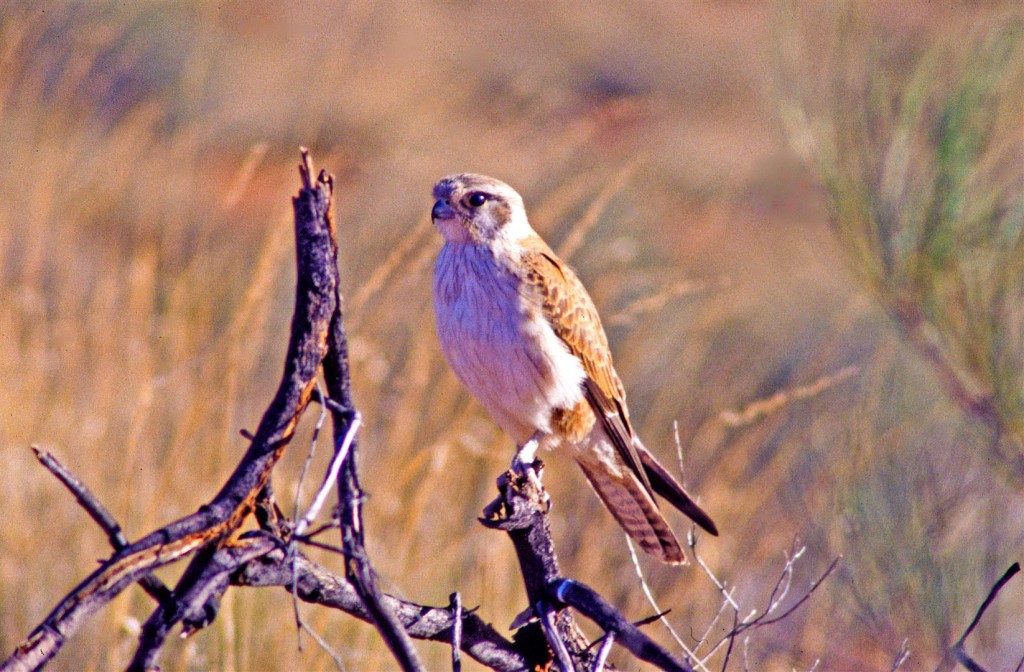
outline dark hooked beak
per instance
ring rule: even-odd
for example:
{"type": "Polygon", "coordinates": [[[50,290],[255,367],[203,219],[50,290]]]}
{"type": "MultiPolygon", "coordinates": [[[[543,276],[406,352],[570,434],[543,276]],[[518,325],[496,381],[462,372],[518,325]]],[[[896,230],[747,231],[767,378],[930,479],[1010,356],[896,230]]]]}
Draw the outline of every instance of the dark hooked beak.
{"type": "Polygon", "coordinates": [[[433,220],[448,219],[455,216],[455,211],[446,201],[438,199],[435,203],[432,209],[431,215],[433,220]]]}

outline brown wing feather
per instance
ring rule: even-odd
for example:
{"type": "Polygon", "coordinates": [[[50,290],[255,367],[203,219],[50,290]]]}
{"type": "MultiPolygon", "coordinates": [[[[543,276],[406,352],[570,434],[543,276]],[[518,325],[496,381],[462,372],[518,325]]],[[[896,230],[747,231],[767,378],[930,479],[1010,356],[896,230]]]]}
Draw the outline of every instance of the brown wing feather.
{"type": "Polygon", "coordinates": [[[525,270],[523,281],[535,287],[541,298],[543,312],[557,335],[582,362],[587,378],[584,384],[587,399],[625,463],[653,497],[653,492],[647,473],[633,444],[633,434],[625,404],[625,390],[613,366],[610,350],[596,307],[575,273],[558,259],[554,252],[538,237],[522,241],[524,251],[521,260],[525,270]]]}
{"type": "Polygon", "coordinates": [[[666,499],[677,509],[686,515],[698,525],[714,536],[718,536],[717,526],[707,513],[695,502],[678,482],[654,457],[636,437],[634,444],[654,491],[666,499]]]}
{"type": "Polygon", "coordinates": [[[679,483],[645,448],[630,426],[624,388],[614,369],[608,343],[595,306],[579,279],[569,267],[562,263],[540,238],[530,238],[523,242],[524,252],[522,259],[526,271],[524,281],[535,286],[541,298],[543,311],[557,334],[580,359],[588,376],[584,383],[587,400],[621,456],[651,497],[655,491],[711,534],[718,535],[716,524],[693,500],[679,483]]]}

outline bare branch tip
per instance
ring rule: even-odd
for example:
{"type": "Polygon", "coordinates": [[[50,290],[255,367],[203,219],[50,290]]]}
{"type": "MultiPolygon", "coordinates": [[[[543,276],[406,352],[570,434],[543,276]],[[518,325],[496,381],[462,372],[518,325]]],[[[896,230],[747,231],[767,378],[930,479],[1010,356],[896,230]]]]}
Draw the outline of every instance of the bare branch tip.
{"type": "Polygon", "coordinates": [[[326,171],[326,170],[322,168],[318,176],[318,183],[328,186],[329,191],[333,192],[334,182],[334,176],[326,171]]]}
{"type": "Polygon", "coordinates": [[[314,168],[309,149],[300,145],[300,153],[302,161],[299,165],[299,172],[305,189],[313,189],[312,177],[314,173],[314,168]]]}

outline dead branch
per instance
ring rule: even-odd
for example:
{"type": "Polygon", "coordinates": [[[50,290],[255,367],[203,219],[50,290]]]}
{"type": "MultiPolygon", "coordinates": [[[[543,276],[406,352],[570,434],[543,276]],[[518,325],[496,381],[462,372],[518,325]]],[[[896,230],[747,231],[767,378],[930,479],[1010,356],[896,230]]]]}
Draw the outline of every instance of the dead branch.
{"type": "MultiPolygon", "coordinates": [[[[79,504],[108,536],[108,540],[115,551],[121,551],[130,544],[113,516],[88,487],[54,456],[46,451],[33,446],[33,451],[39,461],[71,491],[79,504]]],[[[152,574],[147,573],[139,579],[140,586],[159,603],[164,603],[172,597],[171,590],[152,574]]]]}
{"type": "Polygon", "coordinates": [[[937,670],[952,670],[954,660],[971,672],[985,672],[985,668],[975,661],[967,652],[965,646],[966,639],[972,634],[986,611],[1002,589],[1021,569],[1019,562],[1014,562],[996,582],[991,589],[979,608],[971,622],[957,642],[952,646],[937,668],[937,670]]]}
{"type": "MultiPolygon", "coordinates": [[[[187,634],[210,623],[217,612],[209,609],[212,597],[221,593],[228,584],[243,587],[281,586],[303,601],[340,610],[367,622],[373,622],[354,586],[343,577],[334,574],[299,553],[291,561],[283,541],[272,536],[249,533],[236,542],[217,551],[206,569],[207,575],[188,582],[195,588],[189,595],[173,595],[172,604],[181,604],[187,634]]],[[[491,669],[501,672],[513,672],[527,669],[525,660],[512,643],[473,613],[455,605],[448,608],[429,607],[386,595],[382,598],[412,638],[442,642],[458,641],[460,650],[491,669]],[[453,632],[462,630],[457,637],[453,632]]],[[[74,483],[84,492],[89,492],[70,471],[48,453],[40,453],[47,457],[47,464],[58,465],[62,480],[74,483]]],[[[121,529],[108,511],[104,519],[110,527],[121,529]]],[[[106,509],[94,496],[90,506],[106,509]]],[[[323,531],[313,530],[310,535],[323,531]]],[[[149,651],[149,646],[139,648],[149,651]]],[[[180,592],[185,584],[179,584],[180,592]]]]}
{"type": "Polygon", "coordinates": [[[679,661],[662,647],[654,642],[635,625],[626,619],[593,589],[581,583],[567,579],[559,579],[548,586],[549,593],[560,603],[573,607],[600,626],[608,635],[609,640],[613,640],[626,648],[638,658],[654,665],[663,670],[677,672],[693,672],[691,667],[679,661]]]}
{"type": "MultiPolygon", "coordinates": [[[[280,586],[292,592],[294,578],[295,594],[303,601],[341,610],[364,621],[372,623],[371,617],[355,588],[346,578],[330,572],[301,554],[296,555],[294,565],[283,550],[276,550],[249,562],[232,576],[232,585],[255,587],[280,586]]],[[[504,638],[491,626],[470,611],[463,609],[461,620],[462,634],[460,650],[488,668],[501,672],[514,672],[530,669],[525,658],[516,645],[504,638]]],[[[450,643],[455,625],[454,609],[426,606],[384,594],[382,601],[396,616],[411,638],[450,643]]]]}
{"type": "MultiPolygon", "coordinates": [[[[298,598],[309,603],[338,609],[367,622],[373,622],[356,590],[345,578],[334,574],[300,554],[292,561],[288,559],[284,544],[278,537],[248,533],[236,542],[217,551],[206,567],[206,575],[190,581],[193,591],[186,595],[167,595],[183,612],[181,619],[186,626],[185,635],[209,624],[217,612],[210,609],[212,597],[221,594],[228,585],[251,587],[280,586],[290,591],[294,588],[298,598]]],[[[512,672],[526,670],[526,662],[515,646],[472,612],[457,608],[429,607],[386,595],[382,598],[412,638],[442,642],[458,641],[460,649],[485,666],[500,672],[512,672]],[[462,631],[456,639],[454,632],[457,628],[462,631]]],[[[88,493],[88,489],[65,467],[50,454],[40,451],[48,467],[61,473],[61,480],[77,484],[76,489],[88,493]]],[[[89,506],[105,511],[103,527],[120,528],[116,521],[93,495],[89,506]]],[[[146,656],[152,647],[144,646],[139,648],[146,656]]],[[[184,584],[179,584],[179,591],[183,593],[184,584]]],[[[314,529],[310,535],[323,531],[314,529]]]]}
{"type": "Polygon", "coordinates": [[[252,510],[255,500],[269,480],[271,470],[290,441],[300,415],[308,404],[318,368],[326,352],[326,336],[336,307],[337,267],[331,265],[333,228],[327,220],[332,197],[331,185],[324,175],[314,186],[306,175],[303,188],[295,201],[297,273],[296,303],[291,328],[291,334],[281,382],[241,462],[212,501],[190,515],[156,531],[115,553],[69,594],[57,606],[1,666],[0,670],[33,670],[45,664],[91,615],[131,584],[158,567],[169,564],[230,536],[252,510]]]}

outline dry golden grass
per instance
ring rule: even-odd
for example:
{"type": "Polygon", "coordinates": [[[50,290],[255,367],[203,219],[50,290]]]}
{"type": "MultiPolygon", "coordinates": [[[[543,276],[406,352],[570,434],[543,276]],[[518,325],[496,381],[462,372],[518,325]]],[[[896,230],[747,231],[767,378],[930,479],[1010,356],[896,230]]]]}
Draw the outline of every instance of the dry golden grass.
{"type": "MultiPolygon", "coordinates": [[[[934,370],[906,340],[863,281],[862,269],[830,229],[825,191],[791,151],[776,111],[784,98],[772,64],[788,15],[765,6],[590,3],[584,18],[572,4],[381,3],[355,0],[339,8],[315,3],[3,3],[0,8],[0,455],[0,650],[11,649],[108,550],[101,535],[30,455],[33,442],[59,453],[113,510],[130,537],[191,511],[214,493],[244,449],[238,429],[254,427],[278,377],[291,305],[290,195],[296,190],[295,149],[305,143],[338,179],[338,215],[357,401],[368,424],[362,439],[370,551],[382,575],[409,599],[442,605],[454,589],[501,628],[525,605],[511,547],[475,522],[513,448],[449,374],[437,347],[430,304],[431,263],[439,244],[427,217],[433,180],[458,169],[494,174],[521,189],[538,230],[578,268],[603,313],[636,422],[647,444],[671,462],[677,422],[688,485],[713,514],[724,535],[698,543],[703,558],[748,609],[762,604],[796,536],[809,547],[793,584],[802,587],[842,552],[842,570],[793,618],[751,637],[751,668],[884,669],[908,637],[912,669],[929,668],[966,625],[991,582],[1015,558],[1024,532],[1019,495],[985,463],[986,431],[945,395],[934,370]]],[[[188,642],[171,644],[163,669],[332,669],[331,661],[308,639],[298,652],[286,593],[232,591],[214,625],[188,642]]],[[[546,475],[563,566],[638,618],[649,614],[622,536],[572,465],[552,454],[546,475]]],[[[1005,20],[1006,7],[947,8],[863,6],[863,27],[846,32],[848,58],[877,47],[896,71],[933,42],[951,43],[951,59],[964,58],[965,39],[1005,20]]],[[[149,599],[133,589],[112,604],[61,652],[54,669],[112,669],[123,665],[133,647],[132,623],[148,615],[149,599]]],[[[701,632],[719,608],[718,592],[699,569],[662,568],[642,559],[652,589],[679,633],[701,632]]],[[[390,658],[369,627],[325,610],[304,609],[308,620],[341,654],[349,670],[388,669],[390,658]]],[[[1024,589],[1011,583],[975,635],[975,648],[994,669],[1017,663],[1024,589]]],[[[827,12],[802,12],[788,28],[827,45],[840,29],[827,12]]],[[[274,474],[281,501],[293,497],[310,427],[274,474]]],[[[432,666],[445,666],[445,647],[421,645],[432,666]]]]}

